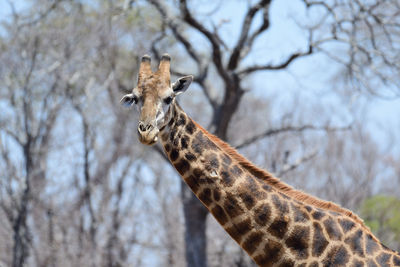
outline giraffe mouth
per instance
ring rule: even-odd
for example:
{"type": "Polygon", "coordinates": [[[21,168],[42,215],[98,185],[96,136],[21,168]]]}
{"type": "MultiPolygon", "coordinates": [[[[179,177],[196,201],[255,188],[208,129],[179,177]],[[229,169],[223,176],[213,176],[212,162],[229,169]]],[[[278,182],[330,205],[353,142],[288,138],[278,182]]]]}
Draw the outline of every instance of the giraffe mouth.
{"type": "Polygon", "coordinates": [[[154,131],[150,131],[145,133],[141,132],[143,133],[138,132],[139,141],[143,144],[148,145],[150,146],[155,144],[158,140],[158,136],[159,130],[157,129],[152,130],[154,131]]]}

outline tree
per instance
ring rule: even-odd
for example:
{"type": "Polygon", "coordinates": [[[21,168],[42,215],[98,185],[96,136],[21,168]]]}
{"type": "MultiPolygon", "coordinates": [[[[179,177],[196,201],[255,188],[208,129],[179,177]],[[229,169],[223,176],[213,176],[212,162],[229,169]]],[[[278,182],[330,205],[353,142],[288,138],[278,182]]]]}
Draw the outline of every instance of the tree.
{"type": "Polygon", "coordinates": [[[319,40],[316,41],[318,50],[322,51],[335,60],[341,62],[345,67],[345,72],[343,73],[347,78],[353,89],[357,89],[379,97],[388,98],[399,97],[399,90],[400,86],[398,79],[400,68],[398,57],[395,52],[400,37],[398,32],[399,20],[397,13],[400,7],[398,1],[382,1],[378,0],[368,1],[345,1],[341,2],[333,1],[316,1],[302,0],[310,11],[317,10],[321,13],[317,24],[312,26],[319,35],[319,40]],[[345,46],[344,53],[338,54],[333,53],[328,45],[331,41],[345,46]]]}
{"type": "Polygon", "coordinates": [[[387,245],[395,249],[399,250],[400,246],[398,241],[400,237],[400,200],[395,197],[391,196],[380,195],[376,195],[365,200],[362,206],[361,212],[364,218],[365,218],[365,222],[370,228],[380,239],[388,241],[387,245]]]}
{"type": "MultiPolygon", "coordinates": [[[[311,18],[299,25],[306,34],[305,43],[300,51],[292,51],[277,63],[263,63],[249,64],[246,60],[251,54],[257,40],[268,41],[262,36],[271,29],[270,16],[271,6],[275,1],[266,0],[256,1],[248,1],[248,6],[241,23],[237,40],[231,43],[220,34],[222,26],[217,26],[214,19],[198,18],[194,11],[194,3],[182,0],[175,7],[173,3],[167,7],[159,0],[148,0],[158,11],[161,17],[164,30],[160,36],[154,40],[152,51],[159,58],[160,53],[156,46],[170,33],[183,48],[187,58],[191,59],[197,69],[195,82],[200,86],[212,110],[210,126],[208,128],[223,140],[228,140],[228,130],[246,92],[246,79],[258,71],[276,71],[286,69],[297,60],[313,54],[323,53],[341,63],[346,69],[351,82],[360,88],[374,94],[384,94],[383,90],[371,86],[377,82],[389,84],[388,88],[393,88],[392,93],[397,94],[398,84],[391,73],[398,73],[399,68],[393,48],[398,36],[396,30],[395,15],[399,8],[395,1],[388,3],[381,1],[366,4],[350,1],[339,4],[335,1],[303,1],[307,10],[313,15],[322,9],[323,13],[315,19],[311,18]],[[212,83],[209,78],[211,69],[216,71],[216,77],[220,83],[219,97],[212,94],[212,83]],[[194,30],[210,49],[199,48],[190,37],[194,30]],[[329,49],[344,44],[346,52],[338,56],[329,49]],[[376,42],[381,42],[390,49],[386,50],[377,46],[376,42]],[[386,11],[389,5],[391,11],[386,11]]],[[[186,257],[189,266],[206,266],[205,251],[206,238],[205,234],[206,210],[186,187],[182,187],[182,198],[184,207],[186,231],[186,257]]],[[[290,132],[300,132],[312,129],[333,130],[329,125],[287,125],[274,129],[267,129],[261,134],[250,137],[237,147],[248,145],[267,136],[290,132]]],[[[173,68],[175,75],[184,75],[173,68]]],[[[217,6],[221,8],[224,3],[220,2],[217,6]]],[[[195,6],[201,7],[202,3],[195,6]]]]}
{"type": "MultiPolygon", "coordinates": [[[[377,187],[382,179],[398,182],[398,166],[394,150],[382,148],[382,140],[376,140],[361,103],[349,103],[348,99],[356,95],[392,97],[397,95],[398,60],[394,49],[398,44],[398,4],[394,1],[344,1],[290,1],[290,6],[282,1],[229,1],[232,13],[221,14],[229,4],[225,1],[216,2],[207,10],[206,1],[64,1],[32,0],[19,8],[10,2],[12,14],[1,21],[0,44],[0,178],[0,262],[8,266],[60,266],[64,265],[91,266],[159,265],[176,266],[251,266],[252,262],[207,213],[205,209],[181,181],[176,173],[156,149],[145,149],[137,142],[134,111],[121,109],[118,104],[120,97],[131,89],[136,79],[138,60],[146,52],[157,58],[162,52],[169,52],[173,59],[173,75],[195,74],[195,83],[186,96],[180,100],[186,111],[199,123],[236,147],[254,162],[270,170],[293,186],[357,210],[365,200],[378,192],[396,194],[396,187],[377,187]],[[317,80],[310,66],[322,61],[329,65],[329,81],[320,82],[326,90],[312,92],[298,70],[317,80]],[[293,7],[296,11],[280,29],[277,25],[276,13],[293,7]],[[277,26],[282,37],[272,34],[277,26]],[[284,35],[290,25],[296,27],[284,35]],[[296,82],[285,83],[289,78],[296,82]],[[275,41],[279,46],[269,46],[275,41]],[[288,38],[295,33],[297,38],[288,38]]],[[[393,231],[385,227],[383,238],[393,236],[393,231]]]]}
{"type": "MultiPolygon", "coordinates": [[[[102,265],[119,266],[138,261],[139,257],[132,259],[134,247],[144,248],[148,236],[137,237],[140,217],[134,215],[141,205],[133,205],[141,196],[137,193],[149,186],[142,183],[138,161],[139,155],[145,156],[140,147],[132,145],[130,135],[133,122],[117,104],[121,88],[127,88],[136,69],[136,55],[129,51],[121,44],[129,36],[136,22],[125,18],[118,21],[118,28],[125,33],[115,38],[108,39],[113,33],[113,26],[110,22],[116,11],[111,3],[96,7],[75,2],[49,1],[33,1],[30,7],[16,11],[10,3],[13,14],[9,19],[2,21],[4,30],[0,44],[2,48],[0,56],[3,63],[8,63],[0,69],[0,88],[2,112],[0,119],[1,148],[1,203],[2,239],[5,247],[1,249],[1,262],[8,266],[58,266],[66,263],[76,265],[102,265]],[[126,224],[132,226],[127,231],[126,224]]],[[[140,203],[145,205],[147,201],[141,198],[140,203]]]]}

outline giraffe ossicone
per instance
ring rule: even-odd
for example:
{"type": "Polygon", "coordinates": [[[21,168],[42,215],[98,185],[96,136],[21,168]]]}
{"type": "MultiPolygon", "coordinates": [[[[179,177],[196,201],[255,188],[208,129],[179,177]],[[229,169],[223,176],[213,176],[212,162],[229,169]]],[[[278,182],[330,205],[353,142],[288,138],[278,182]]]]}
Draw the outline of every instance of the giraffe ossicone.
{"type": "Polygon", "coordinates": [[[175,97],[186,90],[193,80],[193,76],[185,76],[170,84],[170,58],[166,53],[161,59],[158,70],[154,73],[151,68],[151,58],[147,55],[142,57],[139,72],[137,86],[120,100],[125,106],[138,105],[140,114],[137,131],[142,144],[153,145],[160,139],[168,158],[190,188],[227,232],[252,258],[260,266],[400,266],[400,255],[382,244],[357,215],[331,202],[324,201],[294,189],[267,172],[255,166],[227,144],[208,132],[190,118],[178,104],[175,97]]]}

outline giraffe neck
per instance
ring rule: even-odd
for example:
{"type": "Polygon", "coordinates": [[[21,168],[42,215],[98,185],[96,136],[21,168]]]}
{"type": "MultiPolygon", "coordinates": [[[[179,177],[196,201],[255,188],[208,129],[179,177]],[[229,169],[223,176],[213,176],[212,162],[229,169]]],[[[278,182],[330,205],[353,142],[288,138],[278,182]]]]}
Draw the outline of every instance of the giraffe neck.
{"type": "Polygon", "coordinates": [[[313,266],[326,265],[339,266],[364,264],[373,266],[387,264],[400,266],[400,256],[382,245],[357,218],[343,210],[335,208],[324,209],[317,205],[312,205],[308,198],[299,198],[280,184],[278,178],[260,178],[261,171],[250,166],[248,162],[241,162],[242,157],[231,148],[207,132],[186,115],[175,101],[169,111],[169,123],[161,130],[161,142],[170,161],[194,193],[235,241],[261,266],[292,266],[296,265],[313,266]]]}

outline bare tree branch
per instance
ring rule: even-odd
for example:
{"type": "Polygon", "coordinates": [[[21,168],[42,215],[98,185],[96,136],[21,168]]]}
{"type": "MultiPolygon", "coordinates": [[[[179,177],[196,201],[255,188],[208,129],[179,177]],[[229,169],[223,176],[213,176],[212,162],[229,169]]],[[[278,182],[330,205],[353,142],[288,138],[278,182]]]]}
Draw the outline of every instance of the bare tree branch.
{"type": "Polygon", "coordinates": [[[241,58],[241,53],[243,52],[243,48],[245,44],[248,40],[248,38],[250,27],[256,14],[259,10],[264,9],[263,23],[261,25],[255,33],[253,33],[251,37],[248,45],[250,50],[253,41],[256,37],[258,35],[266,29],[267,29],[269,25],[268,9],[269,3],[270,5],[271,0],[262,0],[250,8],[248,10],[243,23],[240,36],[238,41],[232,52],[227,68],[228,70],[232,70],[236,69],[241,58]]]}
{"type": "Polygon", "coordinates": [[[29,21],[24,22],[17,26],[20,28],[28,26],[31,26],[38,23],[47,17],[58,5],[58,4],[62,2],[64,0],[55,0],[53,3],[42,12],[39,13],[37,17],[29,21]]]}
{"type": "Polygon", "coordinates": [[[261,139],[275,135],[290,132],[297,133],[309,130],[316,131],[345,131],[351,129],[351,125],[350,125],[346,127],[335,127],[323,126],[323,127],[311,125],[305,125],[301,126],[287,126],[275,129],[270,129],[260,134],[254,136],[243,141],[239,144],[235,146],[236,150],[249,145],[261,139]]]}
{"type": "Polygon", "coordinates": [[[318,151],[316,150],[312,152],[297,159],[292,163],[283,165],[283,166],[279,172],[277,174],[278,177],[280,177],[293,170],[300,166],[305,162],[310,160],[315,157],[318,153],[318,151]]]}
{"type": "Polygon", "coordinates": [[[193,17],[189,10],[187,6],[187,0],[180,0],[180,10],[183,17],[183,20],[194,28],[201,32],[209,41],[212,47],[212,59],[216,67],[219,74],[223,80],[228,83],[232,80],[226,71],[222,61],[223,60],[221,51],[220,46],[221,42],[219,36],[215,33],[211,32],[207,29],[193,17]]]}
{"type": "Polygon", "coordinates": [[[172,31],[175,37],[185,48],[189,56],[196,62],[200,65],[201,65],[201,61],[199,56],[198,56],[191,43],[182,35],[180,30],[178,28],[178,24],[176,24],[172,18],[170,18],[166,12],[166,9],[159,1],[155,0],[149,0],[149,1],[157,10],[160,14],[165,24],[169,26],[169,27],[172,31]]]}
{"type": "Polygon", "coordinates": [[[244,76],[257,71],[268,70],[279,70],[284,69],[287,67],[296,59],[307,56],[313,53],[313,45],[310,44],[307,51],[303,52],[295,53],[291,55],[285,60],[281,63],[276,65],[269,64],[263,65],[257,65],[248,67],[238,72],[239,77],[240,76],[244,76]]]}
{"type": "MultiPolygon", "coordinates": [[[[175,37],[184,47],[189,56],[195,61],[198,69],[197,75],[195,75],[194,82],[196,82],[200,85],[203,90],[206,97],[213,109],[215,110],[217,103],[213,100],[209,94],[205,81],[208,73],[208,65],[204,63],[204,59],[201,58],[197,53],[188,39],[181,33],[182,31],[178,28],[178,24],[174,22],[174,19],[170,18],[167,13],[166,10],[159,1],[155,0],[148,0],[152,5],[156,7],[156,8],[160,14],[163,21],[163,28],[166,24],[170,28],[175,37]]],[[[159,61],[160,55],[159,51],[156,48],[156,44],[160,41],[165,37],[165,30],[163,30],[161,35],[152,42],[152,52],[157,56],[159,61]]],[[[186,73],[179,72],[173,68],[171,70],[171,74],[178,76],[184,76],[188,74],[186,73]]]]}

